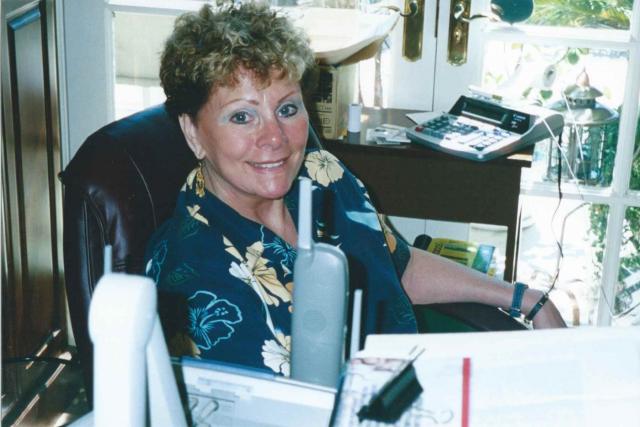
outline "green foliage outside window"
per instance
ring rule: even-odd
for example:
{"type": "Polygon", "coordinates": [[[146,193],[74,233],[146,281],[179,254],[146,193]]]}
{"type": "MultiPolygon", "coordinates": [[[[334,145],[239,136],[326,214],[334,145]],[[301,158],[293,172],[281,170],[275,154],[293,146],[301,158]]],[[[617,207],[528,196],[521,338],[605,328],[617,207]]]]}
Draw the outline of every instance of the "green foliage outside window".
{"type": "Polygon", "coordinates": [[[536,0],[533,14],[526,22],[530,24],[594,28],[629,29],[629,24],[633,1],[634,0],[536,0]]]}

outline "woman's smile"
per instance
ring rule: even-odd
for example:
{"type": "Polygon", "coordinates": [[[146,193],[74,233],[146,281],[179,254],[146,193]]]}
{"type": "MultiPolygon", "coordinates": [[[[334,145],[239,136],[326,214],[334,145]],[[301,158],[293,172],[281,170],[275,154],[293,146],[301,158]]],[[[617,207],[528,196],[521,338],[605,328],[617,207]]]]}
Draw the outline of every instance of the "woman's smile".
{"type": "Polygon", "coordinates": [[[249,162],[250,165],[260,171],[274,171],[280,169],[284,166],[285,162],[284,158],[283,160],[274,161],[270,162],[249,162]]]}

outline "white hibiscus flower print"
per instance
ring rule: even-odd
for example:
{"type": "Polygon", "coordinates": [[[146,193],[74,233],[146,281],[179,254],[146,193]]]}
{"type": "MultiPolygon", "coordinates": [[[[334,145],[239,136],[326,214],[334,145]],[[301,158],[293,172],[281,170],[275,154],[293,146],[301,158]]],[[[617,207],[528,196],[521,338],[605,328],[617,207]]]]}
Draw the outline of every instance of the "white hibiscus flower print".
{"type": "Polygon", "coordinates": [[[322,150],[318,151],[312,152],[306,156],[305,163],[309,177],[316,182],[325,187],[328,187],[332,182],[336,182],[342,178],[344,171],[336,157],[327,151],[322,150]]]}
{"type": "Polygon", "coordinates": [[[190,215],[195,219],[203,223],[208,226],[209,224],[207,219],[201,214],[199,212],[201,208],[199,205],[194,205],[192,206],[187,206],[187,209],[190,215]]]}
{"type": "Polygon", "coordinates": [[[264,364],[275,372],[286,376],[290,376],[290,360],[291,338],[290,336],[285,336],[281,331],[277,330],[275,336],[276,340],[265,340],[265,341],[262,347],[262,353],[264,364]]]}

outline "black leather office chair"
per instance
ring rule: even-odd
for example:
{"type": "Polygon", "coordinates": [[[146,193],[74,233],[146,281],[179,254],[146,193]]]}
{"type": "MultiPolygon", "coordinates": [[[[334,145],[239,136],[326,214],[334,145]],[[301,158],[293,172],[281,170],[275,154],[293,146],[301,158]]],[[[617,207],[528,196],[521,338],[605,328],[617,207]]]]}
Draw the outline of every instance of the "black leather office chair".
{"type": "MultiPolygon", "coordinates": [[[[173,211],[178,192],[188,173],[196,164],[196,160],[188,147],[176,120],[171,118],[162,105],[150,108],[112,123],[95,132],[82,145],[60,177],[64,185],[64,261],[67,293],[72,325],[80,361],[84,368],[87,391],[91,394],[92,374],[92,348],[87,325],[89,304],[95,285],[103,273],[104,245],[112,245],[112,259],[113,271],[134,274],[144,274],[143,258],[146,244],[153,231],[169,217],[173,211]]],[[[517,329],[519,324],[493,308],[476,304],[440,304],[429,307],[459,319],[473,330],[494,330],[517,329]]],[[[320,145],[315,132],[310,128],[310,143],[320,145]]]]}
{"type": "Polygon", "coordinates": [[[88,332],[88,310],[93,291],[104,270],[104,246],[112,245],[112,263],[114,271],[141,275],[144,271],[143,258],[146,242],[152,233],[172,212],[176,197],[186,175],[196,165],[196,160],[184,140],[178,124],[170,118],[162,105],[141,112],[107,125],[90,136],[83,144],[60,176],[64,186],[64,260],[67,295],[71,320],[79,358],[84,369],[87,391],[91,394],[92,374],[92,346],[88,332]]]}

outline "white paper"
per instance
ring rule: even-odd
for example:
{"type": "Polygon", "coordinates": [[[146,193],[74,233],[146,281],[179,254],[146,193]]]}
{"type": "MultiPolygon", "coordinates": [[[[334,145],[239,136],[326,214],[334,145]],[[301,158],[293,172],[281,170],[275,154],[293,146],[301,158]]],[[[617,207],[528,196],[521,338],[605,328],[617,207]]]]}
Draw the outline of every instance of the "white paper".
{"type": "Polygon", "coordinates": [[[297,427],[303,425],[328,425],[331,416],[336,390],[310,384],[302,383],[286,378],[281,378],[241,367],[230,367],[211,361],[183,360],[182,371],[189,407],[192,425],[197,427],[214,426],[239,426],[268,427],[276,425],[284,427],[297,427]]]}
{"type": "MultiPolygon", "coordinates": [[[[418,380],[423,388],[422,392],[409,408],[401,416],[394,425],[399,426],[416,426],[441,425],[457,426],[461,425],[462,359],[430,359],[428,363],[423,364],[417,372],[418,380]],[[431,378],[446,378],[446,381],[440,381],[436,386],[431,378]]],[[[361,427],[369,427],[386,425],[365,419],[358,423],[357,413],[403,364],[404,359],[368,358],[352,358],[347,368],[343,384],[339,396],[339,401],[333,426],[338,427],[356,426],[361,427]]]]}
{"type": "Polygon", "coordinates": [[[406,335],[373,335],[368,337],[361,357],[377,355],[399,356],[408,354],[414,346],[425,347],[425,354],[416,361],[415,365],[421,384],[436,388],[449,387],[450,379],[446,376],[428,374],[430,359],[450,359],[454,361],[466,356],[471,358],[470,425],[475,426],[594,426],[637,426],[640,418],[640,328],[583,328],[531,331],[406,335]]]}
{"type": "Polygon", "coordinates": [[[414,123],[418,124],[423,123],[441,115],[443,113],[437,112],[417,112],[415,113],[410,113],[406,114],[406,117],[413,121],[414,123]]]}

